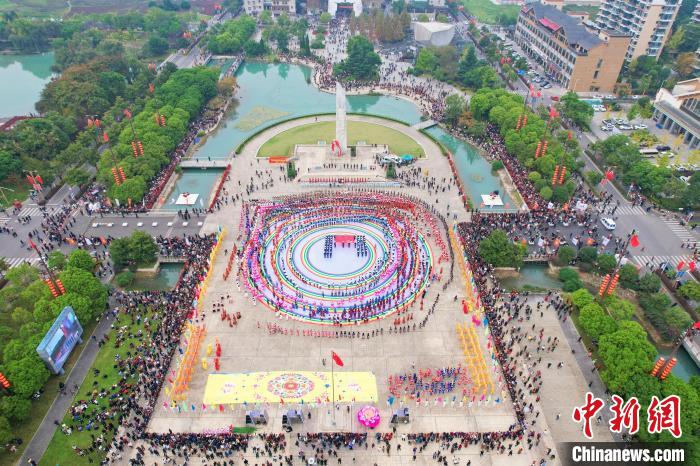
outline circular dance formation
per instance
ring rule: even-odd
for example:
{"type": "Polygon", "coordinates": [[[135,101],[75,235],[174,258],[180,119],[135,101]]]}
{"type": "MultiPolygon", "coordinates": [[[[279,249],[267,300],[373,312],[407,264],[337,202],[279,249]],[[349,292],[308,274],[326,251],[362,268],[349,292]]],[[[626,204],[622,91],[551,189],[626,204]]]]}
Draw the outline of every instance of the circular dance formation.
{"type": "Polygon", "coordinates": [[[372,321],[406,308],[422,293],[432,278],[433,258],[430,246],[421,232],[413,226],[419,218],[419,207],[402,196],[379,193],[372,196],[359,196],[355,194],[344,196],[318,194],[292,197],[270,203],[260,203],[246,210],[246,222],[249,238],[244,255],[244,274],[247,286],[253,297],[274,310],[292,318],[318,323],[339,325],[372,321]]]}

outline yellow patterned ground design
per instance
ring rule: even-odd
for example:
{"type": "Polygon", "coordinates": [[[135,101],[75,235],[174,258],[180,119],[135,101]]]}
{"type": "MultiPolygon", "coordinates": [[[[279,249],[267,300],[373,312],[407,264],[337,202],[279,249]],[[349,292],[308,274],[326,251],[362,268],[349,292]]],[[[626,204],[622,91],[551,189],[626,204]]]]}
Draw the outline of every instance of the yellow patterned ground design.
{"type": "MultiPolygon", "coordinates": [[[[288,403],[318,403],[331,402],[332,398],[331,372],[291,371],[273,371],[269,372],[259,372],[209,375],[205,390],[203,404],[263,403],[267,402],[288,403]]],[[[377,385],[375,376],[370,372],[350,372],[334,371],[335,396],[336,402],[377,402],[377,385]]]]}

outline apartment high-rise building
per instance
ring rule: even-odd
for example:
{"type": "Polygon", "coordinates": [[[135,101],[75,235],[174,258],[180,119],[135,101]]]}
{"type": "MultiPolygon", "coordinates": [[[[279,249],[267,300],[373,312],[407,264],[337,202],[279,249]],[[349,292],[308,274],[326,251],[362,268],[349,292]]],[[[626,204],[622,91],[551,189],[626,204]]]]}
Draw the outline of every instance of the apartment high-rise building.
{"type": "Polygon", "coordinates": [[[603,0],[596,19],[596,25],[602,29],[616,29],[629,35],[631,39],[626,56],[627,61],[645,55],[658,59],[665,43],[671,31],[672,26],[681,4],[681,0],[603,0]]]}
{"type": "Polygon", "coordinates": [[[537,3],[529,3],[521,8],[515,31],[515,40],[527,54],[541,64],[550,78],[570,90],[580,92],[613,92],[618,76],[623,64],[630,38],[626,35],[614,30],[591,31],[575,18],[570,16],[554,7],[537,3]]]}
{"type": "Polygon", "coordinates": [[[296,5],[295,0],[244,0],[243,6],[246,13],[250,15],[256,15],[265,10],[270,11],[275,16],[285,13],[289,15],[296,15],[296,5]]]}

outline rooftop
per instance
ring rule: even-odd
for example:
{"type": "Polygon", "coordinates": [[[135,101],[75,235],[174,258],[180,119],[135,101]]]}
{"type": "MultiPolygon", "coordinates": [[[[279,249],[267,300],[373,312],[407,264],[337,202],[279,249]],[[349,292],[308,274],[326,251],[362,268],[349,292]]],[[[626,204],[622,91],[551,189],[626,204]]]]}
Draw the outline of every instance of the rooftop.
{"type": "Polygon", "coordinates": [[[566,37],[570,45],[578,45],[587,50],[592,48],[604,42],[597,36],[588,31],[578,20],[552,6],[540,4],[539,2],[526,4],[522,9],[523,13],[533,12],[535,17],[540,24],[551,31],[556,32],[563,29],[563,33],[566,37]]]}
{"type": "Polygon", "coordinates": [[[432,21],[430,22],[420,22],[416,23],[419,24],[430,32],[432,33],[446,31],[454,28],[454,24],[439,22],[432,21]]]}

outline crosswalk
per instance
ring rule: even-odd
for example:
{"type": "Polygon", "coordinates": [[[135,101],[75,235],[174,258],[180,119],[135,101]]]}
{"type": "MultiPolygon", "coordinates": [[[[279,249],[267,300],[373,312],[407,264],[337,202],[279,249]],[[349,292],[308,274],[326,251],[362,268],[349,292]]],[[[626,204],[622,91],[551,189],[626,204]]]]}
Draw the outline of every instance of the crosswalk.
{"type": "Polygon", "coordinates": [[[15,257],[7,258],[7,257],[3,259],[8,264],[9,268],[13,268],[18,266],[25,262],[31,265],[37,265],[41,260],[37,257],[28,258],[26,257],[15,257]]]}
{"type": "Polygon", "coordinates": [[[26,207],[22,208],[18,215],[19,217],[28,216],[41,216],[41,212],[39,207],[26,207]]]}
{"type": "Polygon", "coordinates": [[[614,216],[633,216],[644,215],[647,213],[644,208],[639,206],[625,205],[620,205],[615,211],[614,216]]]}
{"type": "Polygon", "coordinates": [[[651,270],[658,268],[662,264],[667,263],[669,266],[674,268],[681,262],[687,265],[692,260],[692,256],[688,255],[672,255],[652,256],[633,256],[633,260],[639,265],[643,267],[647,267],[651,270]]]}
{"type": "Polygon", "coordinates": [[[663,219],[663,221],[673,232],[673,233],[683,241],[697,241],[698,237],[685,226],[680,224],[679,222],[675,220],[663,219]]]}

